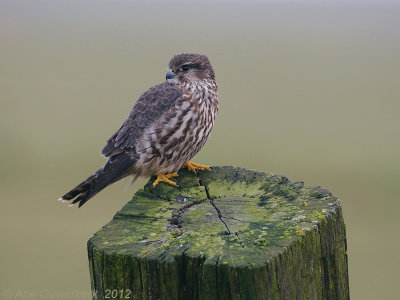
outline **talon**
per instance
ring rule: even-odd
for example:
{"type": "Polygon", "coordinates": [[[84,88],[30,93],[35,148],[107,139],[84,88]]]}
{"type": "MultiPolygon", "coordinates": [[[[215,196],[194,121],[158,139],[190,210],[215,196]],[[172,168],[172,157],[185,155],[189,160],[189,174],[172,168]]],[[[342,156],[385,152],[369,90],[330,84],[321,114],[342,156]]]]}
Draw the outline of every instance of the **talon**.
{"type": "Polygon", "coordinates": [[[197,169],[202,170],[206,170],[211,171],[212,168],[209,166],[198,164],[188,161],[184,166],[184,167],[188,168],[189,171],[193,171],[197,176],[197,169]]]}
{"type": "Polygon", "coordinates": [[[153,182],[152,187],[153,188],[155,188],[159,182],[165,182],[171,185],[178,187],[180,186],[179,184],[169,179],[169,178],[174,177],[180,176],[175,172],[174,173],[168,174],[157,174],[157,177],[155,181],[153,182]]]}

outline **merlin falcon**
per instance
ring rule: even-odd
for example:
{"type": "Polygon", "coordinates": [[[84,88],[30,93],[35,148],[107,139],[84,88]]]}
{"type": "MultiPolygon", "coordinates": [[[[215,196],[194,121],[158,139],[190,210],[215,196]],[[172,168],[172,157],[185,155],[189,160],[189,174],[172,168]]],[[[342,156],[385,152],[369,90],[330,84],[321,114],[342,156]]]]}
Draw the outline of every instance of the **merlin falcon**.
{"type": "Polygon", "coordinates": [[[211,170],[209,166],[201,165],[189,161],[203,147],[210,135],[218,109],[218,100],[217,85],[215,81],[215,73],[207,56],[198,54],[185,53],[174,56],[169,63],[166,81],[149,89],[140,96],[126,120],[121,127],[107,142],[101,154],[108,159],[105,165],[61,198],[59,200],[76,204],[80,207],[104,188],[128,176],[133,176],[131,183],[141,176],[147,176],[158,175],[153,183],[153,187],[162,182],[175,186],[180,186],[170,178],[178,176],[177,171],[181,168],[185,167],[196,173],[196,169],[211,170]]]}

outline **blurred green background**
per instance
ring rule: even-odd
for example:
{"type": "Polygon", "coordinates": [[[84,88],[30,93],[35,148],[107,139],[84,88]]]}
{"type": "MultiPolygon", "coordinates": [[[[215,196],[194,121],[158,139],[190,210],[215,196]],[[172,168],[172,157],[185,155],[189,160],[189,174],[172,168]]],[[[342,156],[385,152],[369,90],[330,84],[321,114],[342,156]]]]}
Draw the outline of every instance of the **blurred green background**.
{"type": "Polygon", "coordinates": [[[86,241],[122,207],[146,180],[140,180],[124,192],[127,181],[110,186],[80,209],[70,208],[56,200],[103,164],[104,160],[99,154],[105,142],[124,121],[139,95],[148,88],[163,81],[169,59],[179,52],[197,52],[209,55],[216,72],[220,98],[220,111],[211,139],[193,161],[215,165],[232,165],[286,175],[289,179],[327,188],[342,199],[347,230],[351,298],[356,299],[393,299],[397,297],[400,261],[399,221],[400,119],[400,5],[394,2],[380,1],[342,1],[198,2],[68,1],[4,1],[0,1],[0,83],[1,99],[0,120],[1,148],[0,257],[0,297],[7,298],[19,292],[31,293],[45,291],[29,299],[41,298],[46,292],[79,291],[88,293],[90,289],[86,247],[86,241]]]}

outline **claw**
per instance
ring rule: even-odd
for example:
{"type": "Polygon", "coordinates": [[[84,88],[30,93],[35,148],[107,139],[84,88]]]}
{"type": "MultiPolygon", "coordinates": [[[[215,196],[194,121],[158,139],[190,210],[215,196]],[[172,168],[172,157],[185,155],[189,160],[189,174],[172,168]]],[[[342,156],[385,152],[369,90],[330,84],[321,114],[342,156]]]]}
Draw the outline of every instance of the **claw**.
{"type": "Polygon", "coordinates": [[[177,177],[178,175],[176,172],[175,173],[167,174],[157,174],[157,177],[155,181],[153,182],[152,187],[153,188],[155,188],[159,182],[165,182],[171,185],[178,187],[180,186],[179,184],[169,179],[169,178],[173,177],[177,177]]]}
{"type": "Polygon", "coordinates": [[[198,175],[197,172],[198,168],[200,170],[206,170],[211,171],[211,167],[209,166],[198,164],[188,161],[184,166],[184,167],[188,168],[189,171],[193,171],[196,175],[198,175]]]}

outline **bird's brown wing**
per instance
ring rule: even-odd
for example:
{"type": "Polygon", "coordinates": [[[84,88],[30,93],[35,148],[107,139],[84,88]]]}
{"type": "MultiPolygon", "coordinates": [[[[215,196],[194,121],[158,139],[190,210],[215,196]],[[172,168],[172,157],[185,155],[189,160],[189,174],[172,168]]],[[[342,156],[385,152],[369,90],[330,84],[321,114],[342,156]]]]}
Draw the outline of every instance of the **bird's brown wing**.
{"type": "Polygon", "coordinates": [[[104,157],[110,157],[126,151],[127,152],[131,152],[135,147],[136,142],[142,135],[145,129],[161,117],[165,112],[174,107],[174,105],[178,99],[182,97],[182,92],[179,88],[172,84],[166,82],[151,88],[141,95],[132,110],[128,118],[121,127],[107,142],[101,153],[104,157]]]}

